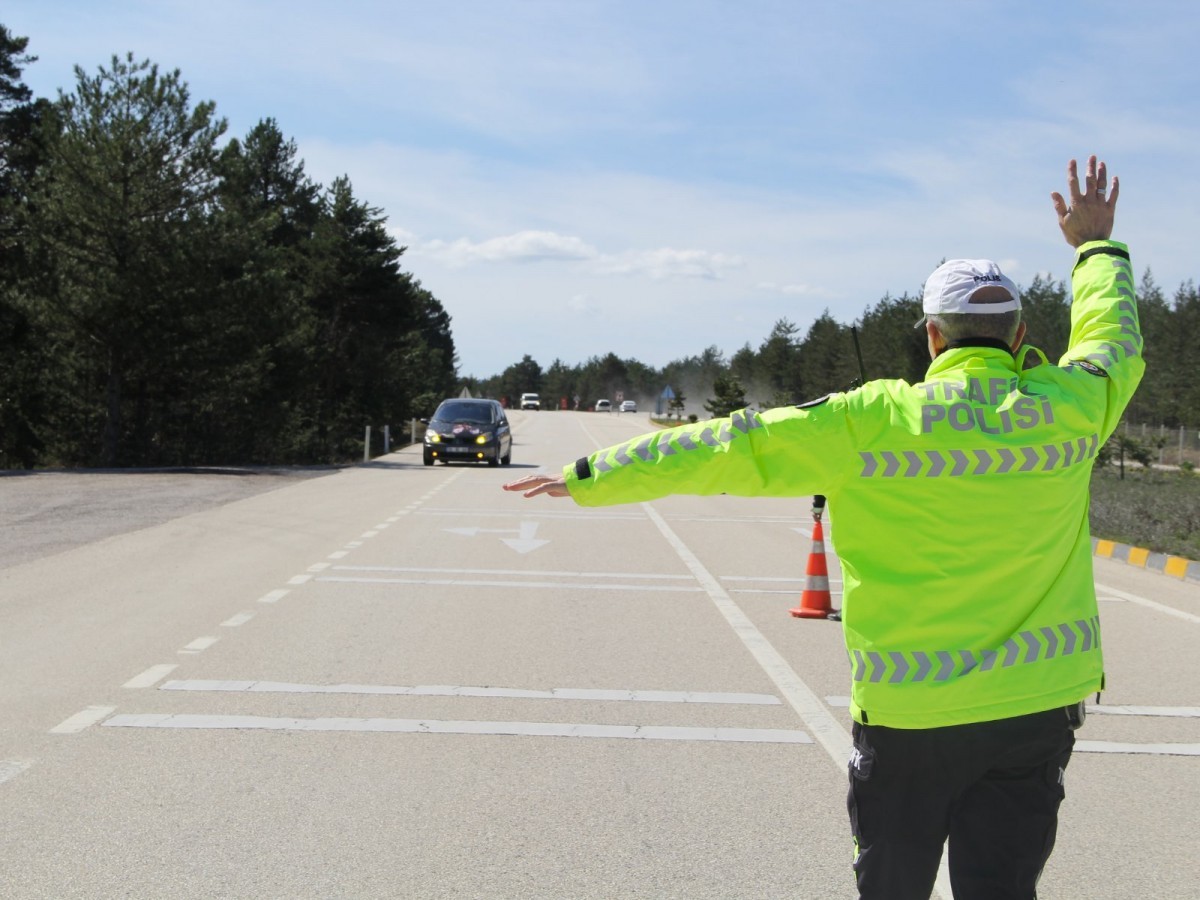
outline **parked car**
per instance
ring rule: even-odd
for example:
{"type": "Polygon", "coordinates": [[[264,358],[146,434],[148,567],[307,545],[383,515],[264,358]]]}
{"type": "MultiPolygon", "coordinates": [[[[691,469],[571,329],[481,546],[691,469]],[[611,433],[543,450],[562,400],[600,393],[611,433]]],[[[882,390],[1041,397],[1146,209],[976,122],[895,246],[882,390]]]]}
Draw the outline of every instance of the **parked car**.
{"type": "Polygon", "coordinates": [[[633,400],[625,400],[620,403],[619,412],[637,412],[637,403],[633,400]]]}
{"type": "Polygon", "coordinates": [[[512,435],[505,411],[498,401],[487,399],[452,398],[444,400],[427,423],[423,451],[423,465],[432,466],[437,459],[447,464],[451,461],[475,462],[486,461],[490,466],[510,465],[511,459],[512,435]]]}
{"type": "Polygon", "coordinates": [[[536,393],[523,393],[520,399],[520,408],[523,410],[536,410],[540,409],[540,396],[536,393]]]}
{"type": "Polygon", "coordinates": [[[596,401],[594,409],[597,412],[611,412],[611,402],[607,399],[601,399],[596,401]]]}

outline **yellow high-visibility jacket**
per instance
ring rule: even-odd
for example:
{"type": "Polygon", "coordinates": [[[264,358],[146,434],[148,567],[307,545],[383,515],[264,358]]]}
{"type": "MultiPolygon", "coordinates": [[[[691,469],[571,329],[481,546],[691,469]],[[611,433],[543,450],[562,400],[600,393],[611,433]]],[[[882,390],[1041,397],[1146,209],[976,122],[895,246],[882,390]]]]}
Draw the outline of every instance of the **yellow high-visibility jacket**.
{"type": "Polygon", "coordinates": [[[647,434],[581,459],[563,469],[571,495],[580,505],[595,506],[650,500],[673,494],[764,496],[825,495],[844,578],[843,627],[852,680],[851,714],[860,722],[903,728],[926,728],[1012,717],[1075,703],[1103,686],[1100,626],[1093,580],[1088,520],[1089,480],[1097,450],[1113,432],[1144,371],[1132,269],[1125,244],[1099,240],[1079,247],[1073,269],[1070,347],[1056,366],[1033,347],[1014,354],[997,346],[963,346],[945,351],[932,362],[922,383],[882,379],[801,407],[736,412],[730,416],[647,434]]]}

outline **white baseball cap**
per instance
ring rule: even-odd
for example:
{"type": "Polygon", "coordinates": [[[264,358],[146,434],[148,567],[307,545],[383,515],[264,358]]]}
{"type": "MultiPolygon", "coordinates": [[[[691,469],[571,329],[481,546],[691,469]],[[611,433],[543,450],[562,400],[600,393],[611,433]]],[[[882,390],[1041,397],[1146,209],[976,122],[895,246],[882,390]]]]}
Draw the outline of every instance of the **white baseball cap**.
{"type": "Polygon", "coordinates": [[[922,308],[925,315],[916,325],[920,327],[928,315],[973,313],[994,314],[1021,310],[1019,291],[1014,282],[1003,274],[996,263],[985,259],[955,259],[943,263],[926,280],[923,291],[922,308]],[[1008,296],[996,298],[999,292],[989,291],[987,299],[974,297],[982,288],[1002,287],[1008,296]]]}

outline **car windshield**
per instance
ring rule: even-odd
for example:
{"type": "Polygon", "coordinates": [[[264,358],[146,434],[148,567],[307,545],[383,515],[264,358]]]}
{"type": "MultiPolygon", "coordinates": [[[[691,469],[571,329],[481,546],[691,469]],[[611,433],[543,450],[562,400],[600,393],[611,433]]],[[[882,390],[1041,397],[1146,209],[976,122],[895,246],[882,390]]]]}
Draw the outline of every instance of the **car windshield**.
{"type": "Polygon", "coordinates": [[[488,403],[474,403],[461,401],[443,403],[435,412],[434,419],[444,422],[455,423],[489,424],[494,421],[492,404],[488,403]]]}

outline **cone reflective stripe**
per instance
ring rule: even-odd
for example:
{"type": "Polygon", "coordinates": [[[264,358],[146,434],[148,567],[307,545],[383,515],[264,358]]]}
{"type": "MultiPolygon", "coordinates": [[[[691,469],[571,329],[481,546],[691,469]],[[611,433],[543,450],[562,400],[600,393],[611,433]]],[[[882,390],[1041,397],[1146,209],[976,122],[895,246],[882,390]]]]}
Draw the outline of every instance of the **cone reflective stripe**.
{"type": "Polygon", "coordinates": [[[815,518],[812,539],[812,546],[807,563],[805,585],[799,606],[790,610],[792,617],[811,618],[830,618],[833,612],[831,602],[822,524],[818,514],[815,518]]]}

